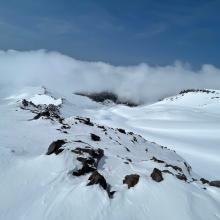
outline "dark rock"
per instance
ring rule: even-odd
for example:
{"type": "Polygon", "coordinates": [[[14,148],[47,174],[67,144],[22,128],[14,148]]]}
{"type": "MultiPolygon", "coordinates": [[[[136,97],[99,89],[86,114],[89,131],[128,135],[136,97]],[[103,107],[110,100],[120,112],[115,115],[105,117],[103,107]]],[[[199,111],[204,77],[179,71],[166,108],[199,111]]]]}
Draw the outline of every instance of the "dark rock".
{"type": "Polygon", "coordinates": [[[165,173],[169,173],[167,174],[175,175],[173,173],[168,170],[164,170],[161,172],[165,173]]]}
{"type": "Polygon", "coordinates": [[[152,160],[155,162],[160,163],[166,163],[162,160],[160,160],[153,156],[151,159],[152,160]]]}
{"type": "Polygon", "coordinates": [[[127,147],[125,147],[126,151],[130,152],[129,148],[127,147]]]}
{"type": "Polygon", "coordinates": [[[89,178],[90,182],[86,185],[88,186],[90,185],[99,184],[105,191],[107,188],[107,183],[105,179],[98,171],[94,171],[90,176],[89,178]]]}
{"type": "Polygon", "coordinates": [[[88,118],[76,117],[75,119],[79,121],[79,122],[89,126],[94,126],[94,125],[90,120],[90,118],[88,118]]]}
{"type": "Polygon", "coordinates": [[[110,199],[112,199],[116,191],[107,191],[110,199]]]}
{"type": "Polygon", "coordinates": [[[58,140],[53,142],[50,144],[50,145],[46,154],[49,155],[53,153],[57,154],[61,153],[64,149],[59,149],[67,142],[63,140],[58,140]]]}
{"type": "Polygon", "coordinates": [[[192,168],[190,167],[192,166],[188,165],[185,161],[184,164],[187,169],[188,173],[190,173],[192,168]]]}
{"type": "Polygon", "coordinates": [[[128,132],[129,135],[134,135],[134,133],[132,132],[128,132]]]}
{"type": "Polygon", "coordinates": [[[110,199],[114,197],[113,196],[116,191],[110,191],[111,187],[106,181],[104,177],[105,176],[102,176],[97,170],[93,172],[90,176],[88,180],[90,180],[88,184],[86,185],[88,186],[96,184],[99,184],[107,193],[110,199]]]}
{"type": "Polygon", "coordinates": [[[90,165],[85,162],[85,164],[84,162],[82,168],[76,171],[73,171],[72,175],[73,174],[75,176],[79,176],[84,175],[88,173],[92,172],[96,170],[96,168],[90,165]]]}
{"type": "Polygon", "coordinates": [[[199,180],[203,183],[201,184],[209,184],[209,181],[207,179],[203,178],[202,178],[199,180]]]}
{"type": "Polygon", "coordinates": [[[169,164],[166,164],[165,167],[170,167],[177,171],[182,172],[182,169],[180,167],[169,164]]]}
{"type": "Polygon", "coordinates": [[[121,133],[126,134],[125,130],[120,128],[116,129],[121,133]]]}
{"type": "Polygon", "coordinates": [[[69,125],[65,124],[64,123],[61,127],[61,129],[70,129],[71,127],[69,125]]]}
{"type": "Polygon", "coordinates": [[[123,181],[123,184],[127,184],[128,186],[128,188],[133,187],[138,183],[139,179],[140,176],[136,174],[132,174],[130,175],[126,175],[123,181]]]}
{"type": "Polygon", "coordinates": [[[36,120],[40,118],[41,117],[49,117],[50,116],[50,112],[48,110],[44,110],[46,111],[43,111],[39,113],[35,116],[34,117],[33,119],[36,120]]]}
{"type": "Polygon", "coordinates": [[[162,173],[159,169],[155,168],[154,169],[152,173],[151,172],[151,177],[154,181],[159,182],[161,182],[163,179],[162,173]]]}
{"type": "Polygon", "coordinates": [[[176,177],[181,180],[186,181],[187,181],[187,177],[183,174],[177,174],[176,177]]]}
{"type": "Polygon", "coordinates": [[[97,135],[92,133],[90,135],[92,140],[95,141],[100,141],[101,138],[97,135]]]}
{"type": "Polygon", "coordinates": [[[73,150],[71,151],[77,154],[82,155],[83,153],[87,153],[93,158],[95,158],[99,160],[104,156],[104,150],[100,149],[101,148],[96,149],[88,148],[80,148],[78,147],[73,150]]]}
{"type": "Polygon", "coordinates": [[[206,94],[211,93],[215,93],[215,91],[211,91],[206,89],[186,89],[188,90],[184,90],[179,93],[180,94],[184,94],[192,92],[199,92],[208,93],[206,94]]]}
{"type": "Polygon", "coordinates": [[[212,186],[220,188],[220,180],[215,180],[217,181],[211,181],[210,180],[209,185],[212,186]]]}
{"type": "Polygon", "coordinates": [[[126,105],[130,107],[134,107],[138,105],[137,104],[131,101],[123,100],[118,97],[119,96],[111,92],[107,91],[103,91],[103,92],[92,93],[80,92],[74,94],[78,95],[85,96],[96,102],[103,103],[107,102],[105,101],[110,101],[116,104],[121,104],[126,105]]]}
{"type": "Polygon", "coordinates": [[[22,105],[25,107],[29,106],[28,105],[28,101],[25,99],[22,100],[22,105]]]}
{"type": "Polygon", "coordinates": [[[104,155],[104,151],[103,150],[98,148],[99,149],[94,149],[87,147],[89,148],[77,148],[73,150],[71,150],[72,152],[83,156],[77,157],[77,160],[81,162],[82,163],[82,167],[80,169],[73,171],[72,175],[73,174],[75,176],[79,176],[84,175],[88,173],[93,172],[97,169],[98,164],[100,160],[104,155]]]}
{"type": "Polygon", "coordinates": [[[40,118],[40,117],[44,117],[48,118],[52,120],[54,119],[58,120],[59,123],[62,123],[63,119],[61,118],[59,114],[60,114],[59,109],[58,107],[52,104],[49,104],[49,105],[45,107],[46,106],[40,106],[42,105],[36,106],[35,105],[36,111],[38,111],[38,113],[36,112],[34,112],[38,114],[33,118],[33,120],[36,120],[40,118]]]}
{"type": "Polygon", "coordinates": [[[105,127],[100,125],[96,126],[104,131],[107,131],[105,127]]]}
{"type": "Polygon", "coordinates": [[[95,163],[95,159],[91,158],[89,158],[77,157],[77,160],[83,163],[83,164],[94,165],[95,163]]]}
{"type": "Polygon", "coordinates": [[[135,142],[137,142],[137,138],[134,136],[132,141],[135,142]]]}

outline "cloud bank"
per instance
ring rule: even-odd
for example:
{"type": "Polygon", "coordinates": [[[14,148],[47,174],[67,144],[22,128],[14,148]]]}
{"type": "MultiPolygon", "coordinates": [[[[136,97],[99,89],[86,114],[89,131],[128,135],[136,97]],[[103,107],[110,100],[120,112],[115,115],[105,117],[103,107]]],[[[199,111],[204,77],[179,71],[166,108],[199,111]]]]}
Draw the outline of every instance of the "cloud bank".
{"type": "Polygon", "coordinates": [[[194,71],[187,65],[177,62],[172,65],[162,66],[151,66],[145,63],[134,66],[115,66],[101,62],[92,62],[80,61],[56,52],[48,52],[44,50],[22,52],[10,50],[8,51],[0,51],[0,84],[1,88],[0,92],[5,88],[12,90],[17,87],[32,86],[38,86],[42,85],[61,92],[91,92],[110,91],[115,93],[123,99],[128,99],[140,103],[148,103],[156,101],[167,96],[174,95],[184,89],[193,88],[201,88],[220,89],[220,69],[208,64],[203,65],[200,70],[194,71]]]}

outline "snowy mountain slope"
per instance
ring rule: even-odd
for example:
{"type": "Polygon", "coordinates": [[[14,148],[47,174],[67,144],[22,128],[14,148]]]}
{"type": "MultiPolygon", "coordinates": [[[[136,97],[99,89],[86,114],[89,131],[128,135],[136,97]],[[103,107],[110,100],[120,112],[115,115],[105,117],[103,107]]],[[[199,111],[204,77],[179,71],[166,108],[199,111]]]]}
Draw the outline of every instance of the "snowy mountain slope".
{"type": "MultiPolygon", "coordinates": [[[[1,100],[0,105],[1,120],[0,127],[0,199],[0,219],[104,219],[194,219],[220,219],[220,189],[209,185],[202,177],[202,173],[196,173],[184,159],[173,151],[150,141],[161,135],[160,143],[169,140],[171,131],[176,135],[179,129],[186,130],[188,122],[195,123],[209,123],[210,128],[215,124],[218,130],[216,121],[219,115],[210,114],[206,111],[207,115],[205,119],[194,112],[188,116],[190,105],[185,110],[167,100],[153,105],[134,108],[114,105],[106,106],[93,102],[87,98],[69,94],[57,94],[40,87],[29,87],[1,100]],[[173,127],[166,139],[159,128],[167,120],[173,127]],[[139,135],[115,127],[126,127],[130,131],[134,130],[150,137],[149,142],[139,135]],[[152,137],[146,126],[151,121],[152,137]],[[90,116],[96,123],[89,119],[81,116],[90,116]],[[171,115],[180,117],[172,120],[171,115]],[[110,124],[113,128],[99,123],[110,124]],[[164,111],[170,109],[170,115],[164,111]],[[177,128],[177,123],[181,123],[177,128]]],[[[181,150],[180,146],[177,141],[172,143],[172,147],[181,150]]],[[[201,155],[205,149],[199,147],[201,155]]]]}
{"type": "Polygon", "coordinates": [[[90,109],[87,110],[89,116],[100,123],[101,123],[111,126],[120,126],[126,129],[140,134],[147,139],[169,147],[175,150],[186,159],[188,160],[196,172],[208,178],[214,179],[219,177],[220,159],[219,161],[220,149],[220,99],[219,97],[220,91],[216,90],[209,90],[212,92],[190,92],[167,98],[162,101],[149,105],[145,105],[134,108],[130,108],[123,106],[104,107],[98,110],[90,109]]]}

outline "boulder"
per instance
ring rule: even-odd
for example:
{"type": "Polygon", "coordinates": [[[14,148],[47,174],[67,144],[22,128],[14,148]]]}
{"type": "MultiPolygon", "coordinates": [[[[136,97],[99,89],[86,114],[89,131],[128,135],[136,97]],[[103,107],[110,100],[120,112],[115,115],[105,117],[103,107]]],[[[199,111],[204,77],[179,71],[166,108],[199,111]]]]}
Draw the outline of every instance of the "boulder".
{"type": "Polygon", "coordinates": [[[121,133],[126,134],[126,131],[124,129],[118,128],[117,130],[121,133]]]}
{"type": "Polygon", "coordinates": [[[151,172],[151,177],[154,181],[159,182],[161,182],[163,179],[162,173],[159,169],[155,168],[154,169],[152,173],[151,172]]]}
{"type": "Polygon", "coordinates": [[[100,141],[101,139],[98,135],[91,133],[90,136],[93,141],[100,141]]]}
{"type": "Polygon", "coordinates": [[[57,154],[61,153],[64,149],[59,149],[67,142],[63,140],[58,140],[53,142],[49,145],[49,146],[48,150],[46,154],[49,155],[53,153],[57,154]]]}
{"type": "Polygon", "coordinates": [[[133,187],[138,183],[139,179],[140,176],[136,174],[132,174],[130,175],[126,175],[123,181],[123,184],[127,184],[128,186],[128,188],[133,187]]]}

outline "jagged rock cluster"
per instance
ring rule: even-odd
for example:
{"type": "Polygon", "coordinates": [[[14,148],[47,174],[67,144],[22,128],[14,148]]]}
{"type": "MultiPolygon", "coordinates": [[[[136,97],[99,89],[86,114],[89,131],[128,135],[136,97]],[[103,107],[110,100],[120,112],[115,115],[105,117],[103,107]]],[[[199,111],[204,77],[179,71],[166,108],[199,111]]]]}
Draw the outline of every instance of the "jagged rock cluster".
{"type": "Polygon", "coordinates": [[[209,94],[209,93],[213,93],[214,95],[215,91],[211,91],[206,89],[186,89],[188,90],[183,90],[178,94],[185,94],[191,92],[201,92],[209,94]]]}

